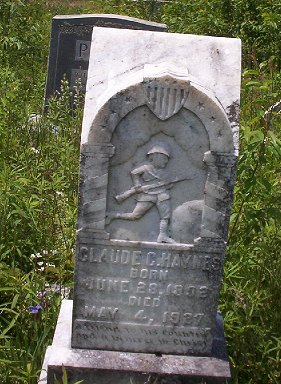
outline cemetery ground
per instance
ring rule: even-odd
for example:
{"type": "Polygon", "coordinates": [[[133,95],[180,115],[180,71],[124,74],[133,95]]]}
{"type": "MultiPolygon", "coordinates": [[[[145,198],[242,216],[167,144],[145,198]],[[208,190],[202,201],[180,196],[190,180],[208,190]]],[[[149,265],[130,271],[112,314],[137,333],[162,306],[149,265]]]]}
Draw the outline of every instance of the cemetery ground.
{"type": "Polygon", "coordinates": [[[31,1],[9,0],[0,3],[0,45],[1,49],[0,68],[0,205],[1,209],[0,234],[0,383],[36,383],[46,347],[51,341],[62,297],[71,296],[76,217],[80,135],[83,101],[78,89],[73,97],[66,83],[62,84],[61,92],[51,103],[47,114],[40,118],[43,101],[51,19],[55,14],[78,13],[117,13],[166,23],[171,32],[240,37],[243,42],[243,63],[240,154],[226,261],[219,308],[223,315],[234,384],[278,384],[281,378],[281,299],[281,259],[280,255],[281,235],[281,175],[280,171],[281,151],[281,103],[281,53],[280,38],[281,8],[279,2],[265,1],[181,1],[159,5],[156,1],[85,1],[61,2],[37,0],[31,1]],[[69,110],[71,97],[75,99],[75,112],[69,110]]]}

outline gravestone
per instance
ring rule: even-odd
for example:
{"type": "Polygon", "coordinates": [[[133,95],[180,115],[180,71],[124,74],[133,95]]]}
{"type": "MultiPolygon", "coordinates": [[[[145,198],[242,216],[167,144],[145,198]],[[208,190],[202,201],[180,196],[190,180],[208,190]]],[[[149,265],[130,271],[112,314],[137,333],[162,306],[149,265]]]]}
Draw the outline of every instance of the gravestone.
{"type": "MultiPolygon", "coordinates": [[[[217,312],[238,151],[238,122],[240,83],[240,40],[225,38],[97,28],[93,32],[81,142],[81,152],[77,239],[71,345],[69,336],[63,346],[53,346],[48,349],[45,366],[49,364],[48,375],[50,384],[52,375],[59,372],[62,365],[68,368],[73,380],[83,379],[88,383],[128,382],[128,373],[139,383],[144,382],[142,372],[181,377],[226,379],[230,376],[221,321],[217,312]],[[121,375],[117,380],[114,371],[121,375]]],[[[69,323],[70,310],[61,310],[68,319],[57,324],[69,323]]]]}
{"type": "Polygon", "coordinates": [[[76,348],[102,349],[137,352],[207,355],[211,354],[223,265],[237,154],[236,127],[232,127],[238,103],[240,74],[239,67],[238,41],[234,39],[158,34],[150,32],[108,30],[105,37],[103,29],[96,29],[93,38],[93,51],[85,109],[85,115],[82,133],[80,191],[72,346],[76,348]]]}
{"type": "Polygon", "coordinates": [[[79,79],[82,91],[85,92],[86,88],[87,75],[91,42],[92,30],[94,26],[129,29],[159,31],[166,32],[167,28],[165,24],[157,23],[125,16],[106,14],[87,14],[83,15],[58,15],[53,18],[50,45],[47,79],[45,93],[45,106],[50,96],[60,90],[62,80],[65,76],[69,83],[71,91],[79,79]]]}

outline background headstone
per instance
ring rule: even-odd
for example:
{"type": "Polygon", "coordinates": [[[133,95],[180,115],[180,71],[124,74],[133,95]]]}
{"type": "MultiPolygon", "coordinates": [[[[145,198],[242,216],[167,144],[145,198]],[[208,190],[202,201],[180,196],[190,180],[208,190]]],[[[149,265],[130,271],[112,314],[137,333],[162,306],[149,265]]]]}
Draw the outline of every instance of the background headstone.
{"type": "Polygon", "coordinates": [[[77,247],[73,320],[72,347],[77,348],[168,354],[197,355],[211,356],[216,326],[217,306],[222,275],[237,156],[238,136],[238,112],[240,88],[240,41],[236,39],[122,30],[94,28],[92,41],[82,134],[77,247]],[[139,184],[148,188],[140,190],[139,184]]]}
{"type": "Polygon", "coordinates": [[[45,105],[47,104],[49,97],[55,93],[55,91],[60,90],[61,82],[65,74],[72,90],[78,79],[80,79],[83,93],[85,91],[89,59],[92,31],[94,26],[129,29],[159,31],[165,32],[167,29],[166,25],[129,17],[117,15],[103,14],[89,14],[85,15],[59,15],[54,17],[52,21],[52,26],[48,67],[48,71],[45,95],[45,105]]]}

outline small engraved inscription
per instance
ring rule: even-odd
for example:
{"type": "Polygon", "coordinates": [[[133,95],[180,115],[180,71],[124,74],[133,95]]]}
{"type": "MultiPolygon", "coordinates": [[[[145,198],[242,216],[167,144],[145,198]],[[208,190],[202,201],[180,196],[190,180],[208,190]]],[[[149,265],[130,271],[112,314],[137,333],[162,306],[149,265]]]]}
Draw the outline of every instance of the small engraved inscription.
{"type": "Polygon", "coordinates": [[[83,317],[86,318],[96,318],[100,320],[115,320],[117,313],[119,309],[118,308],[108,307],[102,307],[98,308],[94,306],[89,306],[85,305],[83,317]]]}
{"type": "Polygon", "coordinates": [[[195,314],[190,312],[188,313],[181,313],[180,311],[176,311],[174,312],[164,312],[163,315],[162,322],[166,324],[173,325],[177,325],[188,326],[186,325],[193,326],[199,326],[204,315],[203,313],[195,313],[195,314]]]}
{"type": "Polygon", "coordinates": [[[72,89],[75,85],[80,83],[81,87],[83,91],[86,91],[87,75],[88,70],[76,69],[72,69],[71,72],[71,76],[70,85],[72,89]]]}
{"type": "MultiPolygon", "coordinates": [[[[157,250],[157,252],[147,251],[144,249],[138,250],[106,248],[100,249],[96,247],[82,246],[79,253],[79,260],[83,262],[96,263],[117,264],[121,265],[144,266],[154,266],[153,270],[157,267],[163,268],[196,269],[200,269],[204,271],[218,271],[221,269],[222,265],[220,257],[216,255],[196,254],[187,253],[183,252],[179,253],[176,251],[168,251],[157,250]]],[[[164,270],[161,275],[162,277],[166,274],[164,270]]]]}
{"type": "Polygon", "coordinates": [[[157,280],[161,281],[163,280],[167,280],[168,270],[164,270],[160,269],[161,270],[149,269],[143,269],[131,268],[130,273],[130,277],[133,278],[139,278],[144,279],[157,280]]]}
{"type": "Polygon", "coordinates": [[[88,278],[84,280],[83,280],[82,284],[89,290],[99,291],[103,291],[108,293],[113,292],[117,292],[124,293],[129,291],[129,285],[130,281],[128,280],[123,280],[115,278],[114,279],[106,278],[88,278]]]}
{"type": "MultiPolygon", "coordinates": [[[[142,325],[138,323],[126,324],[112,324],[104,322],[97,322],[82,320],[76,320],[74,325],[77,340],[83,340],[90,348],[98,341],[105,346],[109,343],[113,341],[117,344],[114,349],[122,350],[122,345],[130,342],[133,351],[145,345],[150,352],[155,352],[163,346],[168,346],[173,352],[180,353],[185,353],[193,351],[201,351],[205,349],[211,337],[211,333],[210,328],[197,327],[195,326],[189,328],[179,327],[175,325],[169,326],[165,325],[160,328],[153,325],[153,319],[149,319],[150,325],[142,325]],[[138,330],[136,335],[136,325],[138,330]]],[[[135,320],[145,320],[144,310],[140,310],[135,313],[135,320]]],[[[172,313],[172,316],[178,317],[172,313]]]]}
{"type": "Polygon", "coordinates": [[[89,25],[60,25],[59,27],[60,33],[71,34],[75,33],[76,34],[81,35],[88,34],[92,32],[93,26],[89,25]]]}
{"type": "Polygon", "coordinates": [[[78,311],[78,319],[80,329],[75,330],[77,343],[83,339],[83,345],[93,346],[97,343],[105,348],[113,343],[115,348],[122,350],[122,344],[132,343],[132,351],[145,347],[148,351],[154,352],[155,344],[160,351],[163,346],[168,346],[170,351],[185,353],[189,351],[201,353],[207,346],[211,335],[209,331],[210,322],[207,310],[213,303],[214,286],[210,283],[216,280],[221,268],[221,260],[219,254],[215,253],[207,255],[193,252],[189,250],[183,250],[156,248],[145,248],[87,244],[81,243],[78,254],[80,291],[83,296],[83,303],[78,311]],[[138,329],[137,335],[132,331],[137,325],[138,329]],[[100,328],[103,323],[106,328],[100,328]],[[191,272],[195,273],[195,280],[191,272]],[[113,328],[115,323],[118,328],[113,328]]]}
{"type": "Polygon", "coordinates": [[[135,306],[139,307],[143,306],[152,307],[158,307],[160,304],[160,298],[158,297],[153,297],[155,298],[149,297],[143,297],[145,298],[134,296],[130,296],[129,299],[129,306],[135,306]]]}

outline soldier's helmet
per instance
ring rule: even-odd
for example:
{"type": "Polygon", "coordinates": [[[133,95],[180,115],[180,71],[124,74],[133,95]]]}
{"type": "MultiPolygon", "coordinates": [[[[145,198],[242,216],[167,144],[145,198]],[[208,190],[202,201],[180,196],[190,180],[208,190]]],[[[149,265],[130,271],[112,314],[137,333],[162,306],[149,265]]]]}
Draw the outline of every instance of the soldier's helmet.
{"type": "Polygon", "coordinates": [[[151,147],[151,149],[147,152],[147,156],[148,155],[155,153],[160,153],[165,155],[170,158],[170,152],[166,145],[160,144],[156,144],[151,147]]]}

